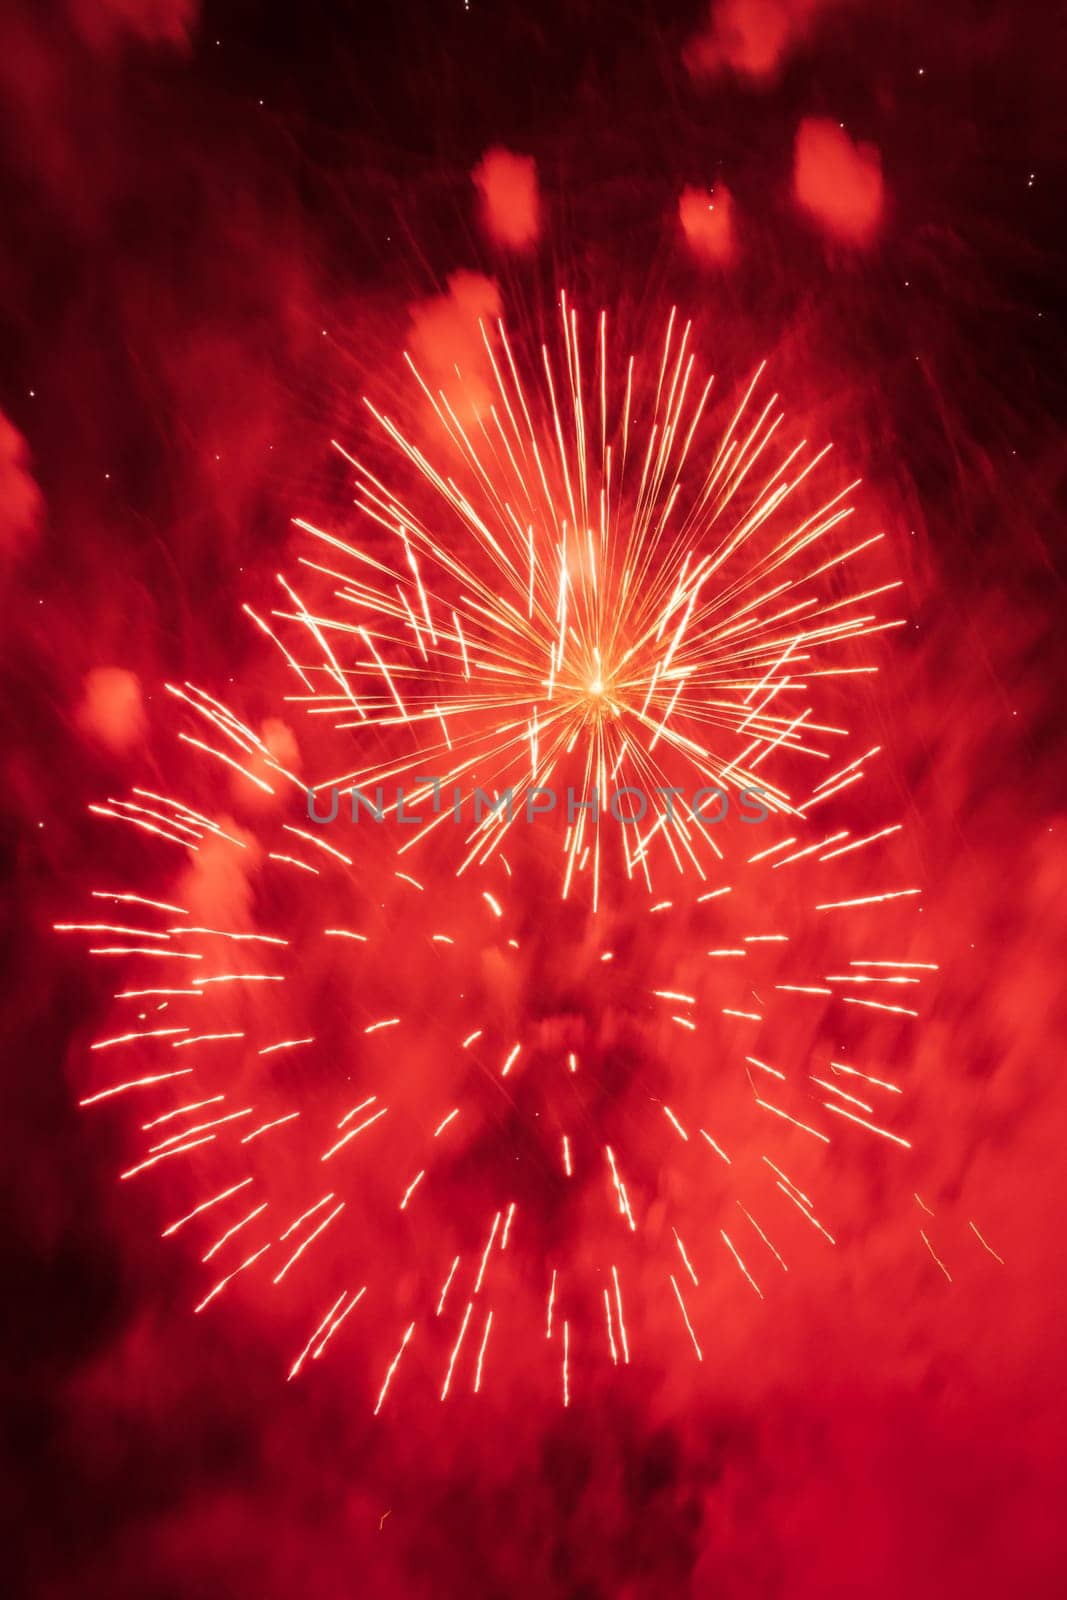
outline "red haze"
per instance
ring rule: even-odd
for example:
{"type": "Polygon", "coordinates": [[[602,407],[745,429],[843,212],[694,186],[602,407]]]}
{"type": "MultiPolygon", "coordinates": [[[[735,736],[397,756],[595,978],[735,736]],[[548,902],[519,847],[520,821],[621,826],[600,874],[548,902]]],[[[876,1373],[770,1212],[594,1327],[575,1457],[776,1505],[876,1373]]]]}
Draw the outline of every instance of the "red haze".
{"type": "Polygon", "coordinates": [[[733,260],[737,252],[733,198],[724,184],[718,184],[710,191],[688,185],[681,193],[678,203],[678,213],[685,238],[694,255],[707,262],[724,265],[733,260]]]}
{"type": "Polygon", "coordinates": [[[873,144],[853,141],[839,125],[826,118],[805,118],[797,130],[794,152],[794,195],[799,206],[810,214],[826,233],[837,240],[857,245],[867,244],[876,233],[883,217],[884,191],[880,152],[873,144]]]}
{"type": "Polygon", "coordinates": [[[510,250],[525,250],[537,241],[540,231],[540,201],[536,165],[532,157],[515,154],[503,148],[491,148],[471,174],[481,197],[483,220],[490,236],[499,244],[510,250]]]}
{"type": "Polygon", "coordinates": [[[691,41],[686,53],[687,64],[695,76],[708,75],[727,69],[751,80],[765,82],[773,78],[793,50],[809,33],[819,13],[833,4],[835,0],[712,0],[708,20],[703,30],[691,41]]]}
{"type": "Polygon", "coordinates": [[[77,720],[81,731],[116,753],[120,753],[135,745],[144,735],[146,719],[140,681],[135,673],[122,668],[101,666],[92,669],[86,674],[82,699],[77,711],[77,720]]]}

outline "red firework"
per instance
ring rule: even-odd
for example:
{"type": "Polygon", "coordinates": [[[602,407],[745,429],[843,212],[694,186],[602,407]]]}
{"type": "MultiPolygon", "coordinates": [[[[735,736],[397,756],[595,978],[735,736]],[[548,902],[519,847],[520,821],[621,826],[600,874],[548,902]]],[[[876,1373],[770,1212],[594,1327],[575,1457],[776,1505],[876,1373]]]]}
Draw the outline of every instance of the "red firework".
{"type": "Polygon", "coordinates": [[[340,534],[313,527],[301,585],[280,578],[288,603],[269,620],[250,613],[284,654],[300,726],[261,725],[201,688],[170,686],[195,763],[176,792],[153,783],[92,809],[135,830],[150,846],[134,888],[104,887],[76,923],[96,957],[123,963],[114,1028],[93,1042],[82,1104],[129,1107],[140,1136],[120,1180],[165,1179],[164,1238],[193,1239],[205,1270],[192,1304],[204,1315],[237,1299],[273,1303],[291,1333],[291,1379],[347,1337],[362,1339],[370,1397],[380,1410],[412,1341],[441,1400],[457,1389],[547,1370],[569,1404],[576,1357],[625,1365],[679,1339],[700,1360],[710,1292],[725,1279],[763,1300],[793,1258],[836,1242],[837,1222],[813,1191],[865,1139],[906,1161],[911,1123],[903,1094],[920,979],[937,968],[905,920],[921,900],[890,790],[868,779],[880,747],[843,726],[848,689],[875,672],[869,636],[887,628],[870,603],[898,585],[883,573],[849,581],[882,536],[852,532],[846,490],[817,492],[827,453],[785,443],[776,399],[757,399],[759,373],[716,433],[685,329],[673,315],[651,367],[612,357],[603,315],[590,353],[564,300],[560,359],[515,349],[502,327],[484,332],[488,379],[433,393],[418,375],[410,429],[374,412],[400,457],[404,487],[356,462],[358,528],[340,534]],[[324,826],[308,817],[312,792],[356,789],[379,818],[324,826]],[[607,797],[624,789],[645,799],[641,818],[621,821],[607,797]],[[563,869],[546,889],[543,843],[559,844],[563,869]],[[528,801],[551,790],[579,800],[548,812],[528,801]],[[764,818],[754,827],[735,804],[746,793],[764,818]]]}

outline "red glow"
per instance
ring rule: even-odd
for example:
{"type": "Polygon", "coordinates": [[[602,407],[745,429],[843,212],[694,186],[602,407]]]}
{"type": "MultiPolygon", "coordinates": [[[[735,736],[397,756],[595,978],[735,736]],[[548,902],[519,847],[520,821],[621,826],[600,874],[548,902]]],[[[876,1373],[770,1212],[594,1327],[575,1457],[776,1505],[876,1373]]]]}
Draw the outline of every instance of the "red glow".
{"type": "Polygon", "coordinates": [[[770,0],[643,8],[499,4],[377,8],[59,0],[0,18],[0,570],[4,632],[5,1047],[5,1421],[14,1444],[7,1588],[62,1599],[498,1596],[808,1600],[1058,1594],[1063,1100],[1062,595],[1062,25],[1051,13],[770,0]],[[567,810],[566,794],[621,783],[683,792],[633,827],[567,810]],[[386,821],[311,821],[305,794],[354,777],[386,789],[386,821]],[[471,789],[525,788],[552,783],[557,805],[503,826],[474,817],[471,789]],[[461,789],[461,822],[409,793],[402,818],[389,791],[423,773],[461,789]],[[683,797],[722,780],[731,814],[700,830],[683,797]],[[737,802],[744,782],[769,786],[768,818],[750,826],[737,802]]]}

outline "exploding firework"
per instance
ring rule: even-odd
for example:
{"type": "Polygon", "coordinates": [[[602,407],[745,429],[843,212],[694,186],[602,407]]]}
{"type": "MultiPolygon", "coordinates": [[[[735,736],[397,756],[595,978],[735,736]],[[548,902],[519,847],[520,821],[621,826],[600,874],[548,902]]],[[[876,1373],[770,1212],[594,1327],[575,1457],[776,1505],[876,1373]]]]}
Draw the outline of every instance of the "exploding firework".
{"type": "MultiPolygon", "coordinates": [[[[625,882],[641,876],[650,890],[655,853],[702,874],[704,861],[718,854],[702,794],[758,789],[774,812],[794,813],[793,788],[828,787],[810,776],[846,731],[816,712],[812,692],[874,670],[853,648],[901,620],[879,620],[870,603],[900,585],[895,579],[849,584],[854,564],[882,541],[880,533],[849,538],[851,484],[823,496],[816,485],[830,449],[809,450],[806,439],[784,447],[777,395],[757,400],[760,368],[718,432],[708,430],[713,381],[698,378],[689,330],[670,315],[657,362],[647,369],[630,356],[611,363],[606,316],[600,315],[592,353],[582,351],[577,314],[561,302],[562,359],[554,361],[546,346],[524,364],[502,325],[482,332],[489,381],[433,393],[409,358],[410,370],[433,420],[433,440],[422,447],[368,401],[412,484],[406,498],[344,450],[356,473],[358,514],[380,539],[356,543],[303,521],[299,523],[344,569],[301,558],[327,588],[313,611],[291,585],[280,579],[295,608],[280,616],[302,628],[315,659],[305,669],[289,654],[312,712],[355,734],[360,758],[325,784],[372,791],[380,811],[390,782],[408,781],[407,807],[430,809],[408,849],[469,803],[483,808],[468,835],[460,870],[489,861],[553,784],[580,798],[565,808],[563,895],[585,873],[598,907],[603,873],[602,813],[621,792],[640,796],[639,829],[614,828],[625,882]]],[[[843,785],[859,778],[855,761],[837,775],[843,785]]]]}
{"type": "Polygon", "coordinates": [[[629,359],[616,395],[603,316],[586,386],[575,316],[563,305],[564,385],[546,351],[538,400],[502,328],[484,344],[496,390],[464,405],[420,386],[442,462],[379,414],[412,479],[403,502],[381,476],[357,467],[365,545],[303,525],[345,559],[341,573],[304,556],[321,596],[282,580],[290,603],[269,621],[251,613],[281,650],[300,729],[262,726],[200,688],[171,685],[183,748],[196,756],[179,789],[157,783],[92,808],[144,842],[140,880],[97,890],[91,910],[61,925],[125,974],[113,1001],[121,1021],[92,1043],[82,1105],[123,1107],[136,1142],[119,1182],[159,1185],[163,1237],[197,1241],[196,1314],[268,1303],[286,1324],[293,1380],[344,1340],[360,1340],[373,1408],[382,1408],[413,1344],[421,1383],[441,1396],[547,1372],[565,1404],[594,1360],[625,1366],[660,1347],[702,1360],[710,1299],[727,1282],[759,1302],[775,1293],[767,1278],[837,1241],[832,1184],[860,1140],[906,1162],[912,1116],[904,1095],[920,981],[936,968],[909,923],[920,897],[889,788],[869,782],[880,752],[810,704],[818,687],[837,718],[846,685],[877,670],[856,654],[884,624],[867,607],[892,581],[846,587],[848,567],[878,536],[847,537],[844,492],[822,499],[802,443],[772,461],[781,418],[749,388],[713,446],[702,439],[710,383],[696,392],[688,333],[672,318],[651,378],[629,359]],[[655,814],[629,823],[593,807],[525,829],[500,805],[467,829],[448,825],[476,793],[525,799],[571,776],[581,791],[659,793],[655,814]],[[327,827],[308,817],[308,794],[337,786],[374,791],[379,819],[327,827]],[[763,822],[710,819],[680,777],[698,788],[763,796],[763,822]],[[540,843],[561,822],[563,899],[542,893],[540,843]],[[402,831],[404,798],[386,799],[407,779],[417,826],[402,831]]]}

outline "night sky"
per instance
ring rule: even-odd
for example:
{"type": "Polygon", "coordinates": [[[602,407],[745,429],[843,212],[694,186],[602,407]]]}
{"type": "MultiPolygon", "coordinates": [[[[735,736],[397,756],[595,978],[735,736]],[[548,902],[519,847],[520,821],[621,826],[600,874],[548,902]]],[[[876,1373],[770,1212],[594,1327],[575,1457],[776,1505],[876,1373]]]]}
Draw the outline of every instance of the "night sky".
{"type": "MultiPolygon", "coordinates": [[[[1050,4],[717,0],[708,4],[203,4],[190,0],[13,0],[0,18],[0,587],[3,593],[4,1101],[3,1215],[6,1592],[66,1600],[498,1596],[599,1600],[1054,1597],[1063,1585],[1063,952],[1067,935],[1061,690],[1064,679],[1066,11],[1050,4]],[[491,1109],[420,1225],[370,1222],[324,1249],[302,1300],[238,1290],[198,1317],[210,1230],[184,1246],[158,1237],[196,1189],[117,1180],[141,1149],[135,1116],[86,1107],[92,1042],[116,1034],[115,972],[54,926],[84,920],[91,890],[121,885],[249,930],[291,926],[297,956],[275,1032],[320,1031],[330,1060],[306,1075],[279,1067],[265,1104],[328,1104],[356,1027],[404,1008],[409,1105],[430,1087],[466,1005],[561,1056],[585,1039],[611,1059],[584,1110],[624,1148],[647,1101],[677,1103],[726,1056],[731,1027],[665,1047],[632,993],[659,962],[686,983],[698,926],[691,903],[657,931],[620,901],[608,913],[609,973],[588,910],[560,903],[537,851],[516,867],[500,928],[486,918],[481,882],[455,884],[445,850],[424,869],[419,931],[451,915],[462,949],[448,970],[417,944],[382,859],[361,861],[356,897],[393,952],[347,980],[303,934],[345,914],[333,880],[270,896],[259,866],[241,876],[209,845],[184,867],[87,809],[132,791],[181,785],[246,838],[273,838],[278,818],[175,743],[184,720],[163,685],[197,683],[253,723],[280,761],[295,747],[286,665],[240,611],[277,606],[275,578],[306,554],[294,517],[357,536],[351,479],[333,439],[389,471],[361,398],[417,420],[401,353],[410,348],[436,385],[483,363],[476,318],[502,316],[532,348],[555,337],[560,293],[656,359],[673,305],[732,396],[762,360],[800,437],[833,442],[838,485],[862,477],[862,526],[883,530],[902,617],[848,712],[887,752],[875,799],[905,816],[924,897],[913,959],[938,963],[913,1035],[871,1035],[907,1086],[907,1154],[854,1140],[818,1191],[835,1247],[792,1217],[790,1274],[762,1255],[758,1301],[717,1244],[696,1362],[675,1302],[633,1255],[634,1362],[613,1364],[575,1289],[575,1365],[566,1409],[541,1326],[522,1332],[527,1299],[542,1313],[545,1263],[592,1263],[607,1224],[599,1166],[568,1210],[522,1122],[531,1076],[491,1109]],[[514,1168],[523,1277],[503,1292],[483,1390],[437,1401],[451,1340],[413,1343],[380,1415],[373,1405],[425,1278],[439,1284],[448,1210],[463,1241],[483,1238],[494,1185],[514,1168]],[[314,1370],[285,1382],[357,1249],[397,1262],[314,1370]]],[[[648,1257],[679,1193],[687,1245],[718,1239],[727,1191],[692,1196],[649,1142],[639,1245],[648,1257]]],[[[391,1142],[368,1179],[375,1198],[411,1175],[391,1142]]],[[[302,1174],[289,1156],[267,1182],[280,1208],[302,1174]]]]}

